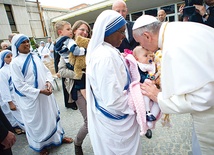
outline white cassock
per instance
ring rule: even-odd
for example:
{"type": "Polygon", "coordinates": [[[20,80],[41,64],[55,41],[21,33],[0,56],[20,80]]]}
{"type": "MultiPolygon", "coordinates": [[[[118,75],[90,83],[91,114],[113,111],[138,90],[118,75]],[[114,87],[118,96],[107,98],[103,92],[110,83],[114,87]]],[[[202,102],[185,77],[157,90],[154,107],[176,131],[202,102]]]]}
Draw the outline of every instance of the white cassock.
{"type": "Polygon", "coordinates": [[[15,102],[14,93],[15,93],[13,87],[13,86],[10,69],[10,65],[9,65],[5,63],[3,67],[0,70],[0,84],[1,82],[0,89],[0,105],[2,110],[9,121],[11,123],[12,127],[19,127],[23,129],[24,129],[24,126],[23,121],[21,115],[20,109],[16,101],[15,102]],[[13,101],[13,102],[16,106],[16,110],[14,111],[10,110],[9,104],[8,103],[9,101],[13,101]]]}
{"type": "Polygon", "coordinates": [[[140,128],[136,120],[136,115],[134,111],[129,108],[128,101],[128,93],[123,89],[127,85],[128,79],[125,64],[122,59],[123,59],[116,48],[109,44],[104,42],[94,50],[90,60],[87,66],[86,87],[88,123],[88,128],[91,142],[94,150],[94,154],[99,155],[103,154],[106,155],[120,155],[124,154],[131,155],[141,155],[140,138],[140,128]],[[112,119],[104,115],[95,105],[95,100],[93,92],[99,105],[111,113],[122,116],[129,114],[126,118],[119,120],[112,119]]]}
{"type": "Polygon", "coordinates": [[[50,50],[48,48],[44,46],[45,47],[41,46],[38,48],[38,52],[41,57],[41,60],[44,61],[48,61],[49,62],[51,58],[50,57],[50,50]],[[48,57],[44,57],[47,55],[48,55],[48,57]]]}
{"type": "Polygon", "coordinates": [[[53,82],[52,76],[50,72],[44,65],[36,54],[32,54],[37,68],[38,80],[38,88],[35,88],[35,71],[32,60],[30,60],[29,65],[26,69],[26,71],[23,76],[22,70],[26,59],[29,54],[24,54],[20,53],[11,63],[12,70],[11,70],[13,82],[16,89],[17,89],[16,94],[20,108],[22,113],[22,117],[25,125],[27,139],[30,147],[36,151],[41,151],[45,147],[52,145],[57,145],[61,144],[64,132],[60,124],[59,109],[53,94],[49,95],[40,94],[40,90],[45,88],[46,81],[53,82]]]}
{"type": "Polygon", "coordinates": [[[214,41],[214,29],[210,27],[200,24],[189,22],[179,22],[175,23],[173,22],[167,24],[164,35],[164,42],[162,45],[163,37],[162,39],[165,24],[163,24],[160,30],[159,41],[159,47],[164,49],[163,50],[161,74],[162,88],[162,93],[158,93],[158,102],[162,112],[165,113],[190,113],[193,119],[193,155],[210,155],[214,153],[214,70],[213,72],[214,64],[214,49],[213,45],[214,41]]]}

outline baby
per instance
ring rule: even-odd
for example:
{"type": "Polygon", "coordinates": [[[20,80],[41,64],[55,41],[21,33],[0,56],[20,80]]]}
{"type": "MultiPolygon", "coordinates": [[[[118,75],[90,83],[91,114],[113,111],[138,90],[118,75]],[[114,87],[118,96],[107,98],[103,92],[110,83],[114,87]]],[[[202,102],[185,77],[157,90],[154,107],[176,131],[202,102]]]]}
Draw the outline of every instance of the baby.
{"type": "MultiPolygon", "coordinates": [[[[137,46],[133,51],[133,55],[137,61],[139,73],[140,73],[140,82],[143,83],[146,79],[155,80],[155,75],[154,77],[155,71],[155,65],[153,61],[154,57],[153,53],[145,49],[140,46],[137,46]]],[[[146,96],[143,96],[145,104],[146,112],[146,118],[149,129],[146,134],[147,138],[151,138],[151,134],[152,134],[150,129],[153,128],[153,124],[152,121],[155,121],[158,114],[159,114],[160,110],[160,109],[157,103],[153,102],[152,108],[150,110],[150,104],[151,100],[146,96]]]]}

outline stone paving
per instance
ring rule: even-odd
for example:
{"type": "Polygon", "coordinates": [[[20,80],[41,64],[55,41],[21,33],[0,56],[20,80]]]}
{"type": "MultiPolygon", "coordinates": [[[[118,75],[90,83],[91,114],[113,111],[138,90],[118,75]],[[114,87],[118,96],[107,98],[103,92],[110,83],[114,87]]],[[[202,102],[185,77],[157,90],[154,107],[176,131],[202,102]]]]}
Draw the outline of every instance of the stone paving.
{"type": "MultiPolygon", "coordinates": [[[[170,115],[172,128],[162,127],[160,121],[156,124],[156,128],[153,130],[153,135],[152,139],[147,139],[145,136],[141,138],[141,142],[143,153],[143,155],[192,155],[191,146],[191,135],[192,127],[191,118],[189,114],[184,114],[180,115],[170,115]]],[[[66,136],[74,138],[77,133],[79,128],[82,124],[83,121],[79,110],[66,109],[64,105],[61,85],[61,81],[62,80],[58,79],[58,83],[60,87],[60,91],[54,90],[55,97],[59,105],[61,113],[61,123],[64,129],[66,136]]],[[[26,137],[25,135],[16,135],[17,140],[14,146],[12,147],[13,155],[38,155],[40,154],[29,148],[26,137]]],[[[50,155],[74,155],[74,143],[70,144],[64,144],[58,147],[54,147],[50,148],[50,155]]],[[[93,151],[88,134],[83,144],[83,149],[84,155],[93,155],[93,151]]]]}

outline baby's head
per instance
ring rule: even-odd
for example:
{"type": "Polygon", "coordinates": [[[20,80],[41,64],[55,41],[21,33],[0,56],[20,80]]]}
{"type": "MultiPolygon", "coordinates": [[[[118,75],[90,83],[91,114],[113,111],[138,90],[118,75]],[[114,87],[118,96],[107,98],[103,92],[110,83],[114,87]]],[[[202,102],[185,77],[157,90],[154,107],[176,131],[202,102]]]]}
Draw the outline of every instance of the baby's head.
{"type": "Polygon", "coordinates": [[[135,47],[133,51],[133,55],[137,61],[144,64],[148,64],[152,62],[154,58],[154,56],[153,52],[149,51],[145,49],[140,46],[136,46],[138,47],[135,47]]]}
{"type": "Polygon", "coordinates": [[[71,24],[69,22],[65,21],[60,21],[56,23],[55,26],[55,30],[58,36],[66,36],[70,38],[72,38],[72,31],[71,24]]]}

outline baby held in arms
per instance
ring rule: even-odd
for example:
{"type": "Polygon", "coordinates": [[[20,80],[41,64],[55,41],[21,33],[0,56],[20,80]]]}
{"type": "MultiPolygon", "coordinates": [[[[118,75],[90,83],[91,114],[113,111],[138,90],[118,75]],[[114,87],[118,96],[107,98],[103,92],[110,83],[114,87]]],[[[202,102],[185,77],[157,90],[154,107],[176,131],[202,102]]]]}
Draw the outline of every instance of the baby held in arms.
{"type": "Polygon", "coordinates": [[[152,133],[151,129],[153,129],[156,121],[160,118],[161,114],[160,108],[159,108],[158,104],[149,99],[147,96],[142,95],[140,87],[140,83],[143,83],[144,81],[153,82],[154,79],[155,81],[155,73],[156,67],[154,62],[153,61],[154,57],[153,53],[144,49],[140,46],[137,46],[133,51],[127,50],[124,51],[124,54],[128,68],[129,68],[131,80],[132,81],[129,87],[131,95],[130,103],[129,104],[132,109],[136,111],[137,115],[137,119],[139,124],[141,127],[141,135],[146,134],[144,135],[148,138],[152,138],[152,133]]]}

